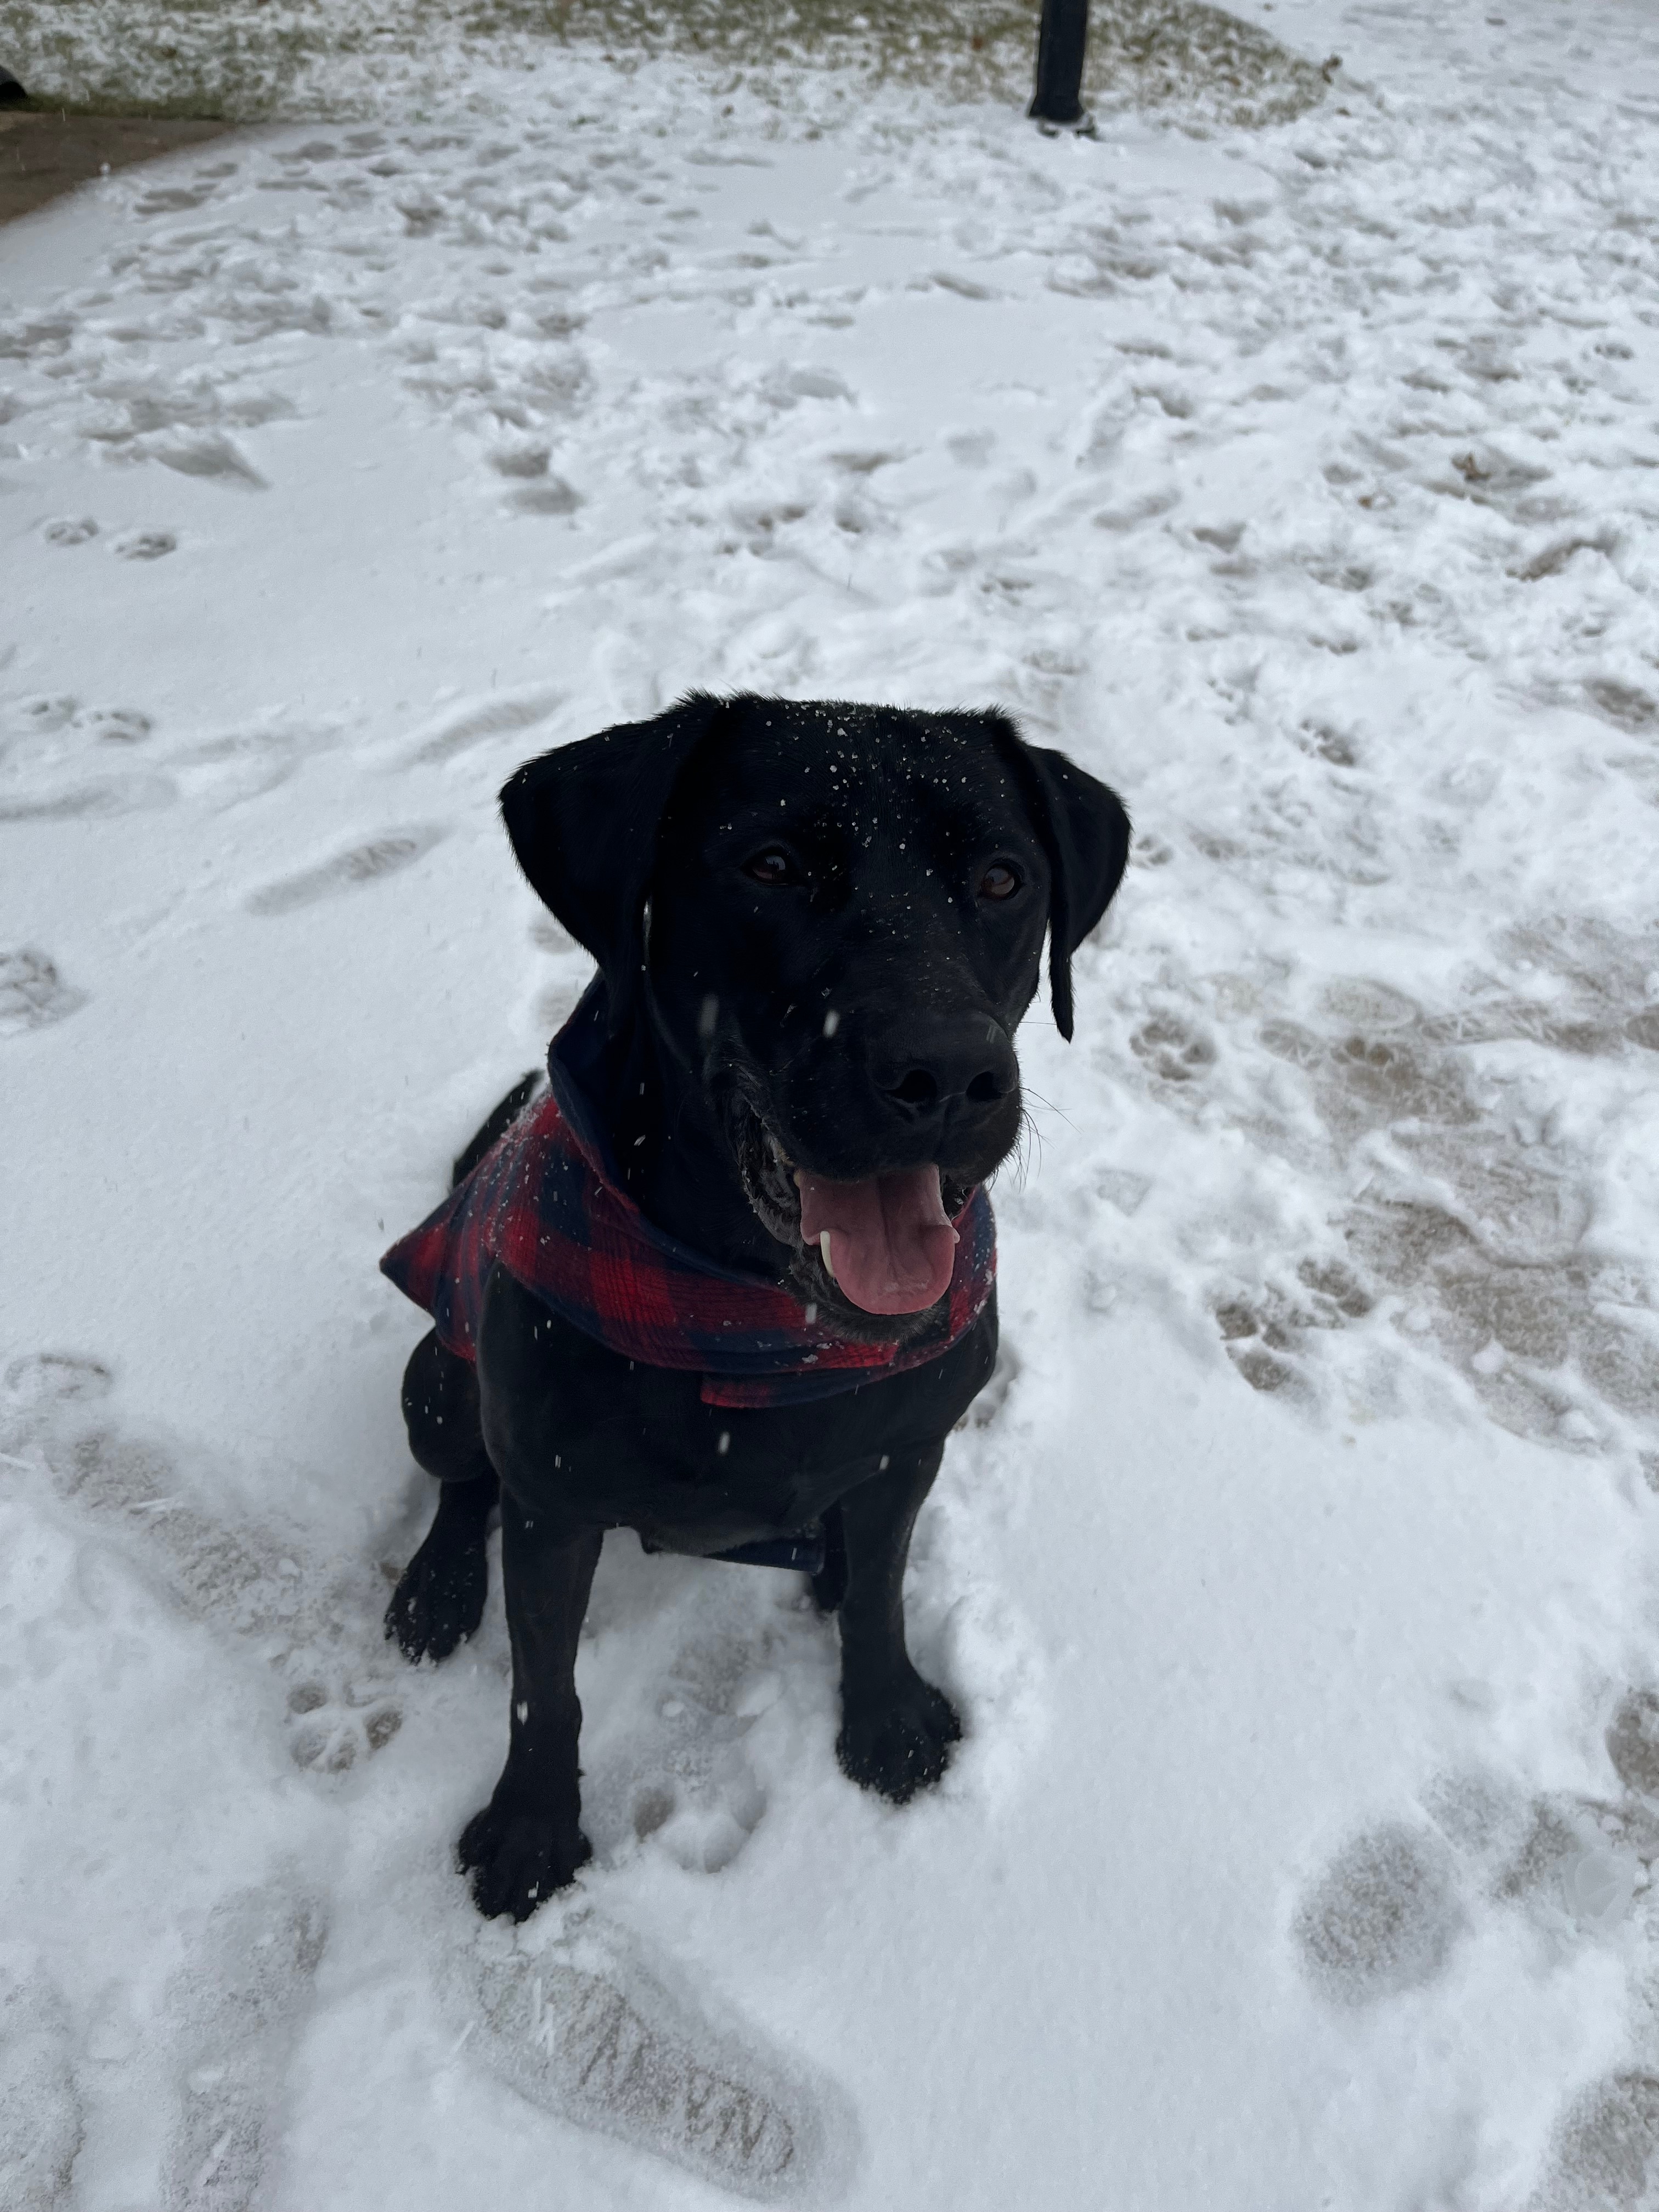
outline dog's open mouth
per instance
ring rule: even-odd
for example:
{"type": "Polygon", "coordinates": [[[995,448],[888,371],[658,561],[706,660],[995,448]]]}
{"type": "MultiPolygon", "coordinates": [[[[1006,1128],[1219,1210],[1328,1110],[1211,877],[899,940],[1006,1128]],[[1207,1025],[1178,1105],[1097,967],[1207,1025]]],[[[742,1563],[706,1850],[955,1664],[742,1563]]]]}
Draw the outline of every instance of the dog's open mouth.
{"type": "Polygon", "coordinates": [[[833,1181],[798,1164],[746,1102],[741,1107],[737,1152],[749,1201],[770,1235],[799,1250],[853,1307],[872,1315],[912,1315],[930,1309],[944,1296],[951,1283],[958,1237],[951,1221],[966,1202],[969,1189],[932,1164],[884,1172],[854,1181],[833,1181]]]}

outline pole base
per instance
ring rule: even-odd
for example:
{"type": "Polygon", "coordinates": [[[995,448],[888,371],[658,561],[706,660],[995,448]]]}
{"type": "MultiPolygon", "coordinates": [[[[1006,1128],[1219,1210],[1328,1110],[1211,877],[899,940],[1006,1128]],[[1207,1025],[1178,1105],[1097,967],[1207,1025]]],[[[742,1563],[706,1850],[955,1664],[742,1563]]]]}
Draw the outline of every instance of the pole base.
{"type": "Polygon", "coordinates": [[[1098,135],[1095,119],[1091,112],[1085,109],[1073,121],[1060,121],[1027,111],[1030,119],[1034,120],[1040,133],[1045,137],[1054,137],[1064,136],[1095,139],[1098,135]]]}

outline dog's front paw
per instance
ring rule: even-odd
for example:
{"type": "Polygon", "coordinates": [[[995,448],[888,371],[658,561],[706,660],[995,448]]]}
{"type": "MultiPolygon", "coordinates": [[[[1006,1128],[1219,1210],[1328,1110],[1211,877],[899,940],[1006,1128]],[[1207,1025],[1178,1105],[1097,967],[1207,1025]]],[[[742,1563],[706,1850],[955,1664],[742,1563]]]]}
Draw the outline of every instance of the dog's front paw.
{"type": "Polygon", "coordinates": [[[405,1657],[416,1663],[425,1658],[441,1662],[477,1631],[482,1619],[488,1589],[487,1557],[482,1540],[464,1545],[441,1540],[435,1528],[413,1557],[399,1581],[385,1617],[386,1635],[396,1640],[405,1657]]]}
{"type": "Polygon", "coordinates": [[[949,1762],[950,1747],[961,1738],[961,1723],[954,1707],[943,1693],[913,1672],[894,1697],[878,1703],[844,1703],[843,1725],[836,1747],[841,1765],[851,1779],[899,1804],[939,1781],[949,1762]]]}
{"type": "Polygon", "coordinates": [[[507,1915],[517,1921],[526,1920],[550,1895],[568,1886],[592,1856],[592,1847],[578,1826],[559,1823],[543,1814],[502,1806],[494,1801],[469,1823],[459,1841],[457,1856],[462,1871],[471,1873],[472,1897],[480,1912],[489,1918],[507,1915]]]}

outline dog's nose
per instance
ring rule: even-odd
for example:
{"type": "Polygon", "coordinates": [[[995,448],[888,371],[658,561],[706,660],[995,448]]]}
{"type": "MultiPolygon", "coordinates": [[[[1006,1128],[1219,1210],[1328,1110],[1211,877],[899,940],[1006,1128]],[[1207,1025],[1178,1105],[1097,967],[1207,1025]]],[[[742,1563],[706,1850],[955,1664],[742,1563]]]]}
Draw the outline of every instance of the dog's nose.
{"type": "Polygon", "coordinates": [[[877,1086],[898,1105],[920,1116],[965,1100],[972,1107],[990,1107],[1010,1094],[1018,1085],[1018,1067],[1011,1040],[1000,1024],[988,1017],[977,1016],[966,1022],[912,1025],[902,1038],[895,1038],[872,1070],[877,1086]]]}

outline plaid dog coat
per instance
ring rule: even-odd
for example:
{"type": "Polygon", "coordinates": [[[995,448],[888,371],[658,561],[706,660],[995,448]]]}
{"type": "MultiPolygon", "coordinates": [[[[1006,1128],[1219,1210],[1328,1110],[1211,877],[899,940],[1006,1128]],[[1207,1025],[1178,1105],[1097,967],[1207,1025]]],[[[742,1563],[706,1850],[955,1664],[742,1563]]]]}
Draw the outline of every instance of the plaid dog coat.
{"type": "Polygon", "coordinates": [[[604,986],[597,979],[549,1049],[550,1093],[531,1103],[441,1206],[381,1258],[381,1272],[432,1317],[444,1347],[471,1361],[486,1281],[495,1261],[564,1320],[608,1348],[646,1365],[702,1372],[701,1398],[711,1405],[754,1408],[827,1397],[928,1363],[957,1344],[988,1304],[995,1273],[994,1222],[988,1194],[977,1186],[954,1223],[960,1240],[937,1329],[918,1342],[847,1342],[817,1324],[814,1310],[764,1277],[721,1267],[653,1225],[625,1193],[593,1097],[604,1030],[604,986]]]}

